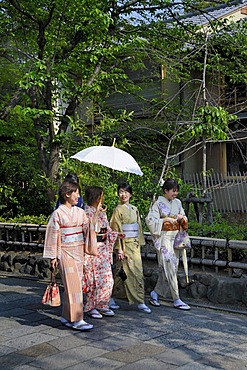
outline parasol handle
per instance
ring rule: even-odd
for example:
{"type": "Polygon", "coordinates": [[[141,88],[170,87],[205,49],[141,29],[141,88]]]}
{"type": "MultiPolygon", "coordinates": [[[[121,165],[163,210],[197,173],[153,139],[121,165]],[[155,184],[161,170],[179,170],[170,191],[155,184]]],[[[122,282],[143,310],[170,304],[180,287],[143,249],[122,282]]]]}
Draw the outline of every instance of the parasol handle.
{"type": "MultiPolygon", "coordinates": [[[[103,207],[103,200],[104,201],[103,197],[103,193],[102,192],[100,199],[100,203],[101,202],[103,207]]],[[[107,204],[104,208],[102,207],[102,209],[101,210],[102,212],[106,212],[107,208],[107,204]]]]}

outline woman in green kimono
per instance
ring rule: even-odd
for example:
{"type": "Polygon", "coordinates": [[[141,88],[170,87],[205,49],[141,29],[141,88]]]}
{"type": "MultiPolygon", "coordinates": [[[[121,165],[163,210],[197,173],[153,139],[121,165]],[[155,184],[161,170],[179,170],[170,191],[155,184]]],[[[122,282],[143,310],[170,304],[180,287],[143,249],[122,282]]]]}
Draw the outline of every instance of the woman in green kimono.
{"type": "MultiPolygon", "coordinates": [[[[144,304],[144,285],[142,261],[140,247],[145,244],[145,240],[142,231],[140,216],[137,208],[129,203],[132,193],[132,187],[127,183],[122,183],[118,185],[118,192],[120,203],[116,208],[113,213],[110,224],[112,230],[125,234],[124,239],[118,239],[115,246],[116,256],[116,271],[114,281],[114,285],[113,296],[120,298],[127,298],[130,305],[131,304],[136,304],[139,310],[146,313],[151,313],[151,309],[144,304]]],[[[115,302],[112,298],[111,305],[116,306],[115,302]]]]}

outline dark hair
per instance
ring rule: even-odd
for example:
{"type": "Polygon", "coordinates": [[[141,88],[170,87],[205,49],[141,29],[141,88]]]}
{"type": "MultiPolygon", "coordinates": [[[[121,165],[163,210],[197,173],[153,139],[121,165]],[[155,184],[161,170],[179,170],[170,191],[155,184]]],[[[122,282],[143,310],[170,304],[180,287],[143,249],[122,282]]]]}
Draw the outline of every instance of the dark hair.
{"type": "Polygon", "coordinates": [[[179,189],[179,185],[177,181],[173,179],[169,178],[167,178],[162,186],[162,189],[164,193],[166,189],[167,190],[170,191],[168,190],[174,189],[178,191],[179,189]]]}
{"type": "Polygon", "coordinates": [[[59,200],[63,205],[66,201],[66,194],[68,194],[70,195],[77,190],[79,190],[79,184],[73,181],[63,181],[59,188],[59,200]]]}
{"type": "Polygon", "coordinates": [[[123,183],[119,183],[118,186],[118,196],[121,188],[122,189],[128,192],[132,195],[132,189],[131,185],[130,185],[126,182],[121,182],[123,183]]]}
{"type": "Polygon", "coordinates": [[[73,181],[77,183],[79,183],[79,179],[77,175],[74,173],[70,173],[66,175],[64,179],[64,181],[73,181]]]}
{"type": "Polygon", "coordinates": [[[90,206],[96,203],[101,195],[102,195],[103,191],[104,191],[102,187],[94,186],[88,186],[85,191],[85,195],[86,203],[90,206]]]}

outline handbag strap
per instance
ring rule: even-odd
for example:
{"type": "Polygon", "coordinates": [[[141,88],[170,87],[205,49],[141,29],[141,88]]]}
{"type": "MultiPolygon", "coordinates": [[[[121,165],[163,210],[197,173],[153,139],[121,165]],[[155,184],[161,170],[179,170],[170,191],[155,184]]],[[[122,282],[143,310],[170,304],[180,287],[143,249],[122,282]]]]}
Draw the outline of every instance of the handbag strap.
{"type": "Polygon", "coordinates": [[[55,283],[56,285],[56,273],[54,269],[51,273],[51,276],[50,283],[54,285],[55,283]]]}

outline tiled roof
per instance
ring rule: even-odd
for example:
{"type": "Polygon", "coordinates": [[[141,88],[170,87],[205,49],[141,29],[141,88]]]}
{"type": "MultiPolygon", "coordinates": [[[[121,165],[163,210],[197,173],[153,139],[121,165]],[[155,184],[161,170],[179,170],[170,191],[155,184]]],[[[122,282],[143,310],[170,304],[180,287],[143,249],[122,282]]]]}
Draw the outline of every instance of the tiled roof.
{"type": "Polygon", "coordinates": [[[226,16],[232,13],[236,12],[236,10],[240,9],[245,6],[247,6],[247,0],[243,0],[241,1],[235,1],[230,5],[223,4],[215,7],[211,7],[203,10],[203,12],[190,13],[185,16],[183,22],[186,23],[191,23],[195,25],[203,25],[209,23],[209,22],[226,16]]]}

